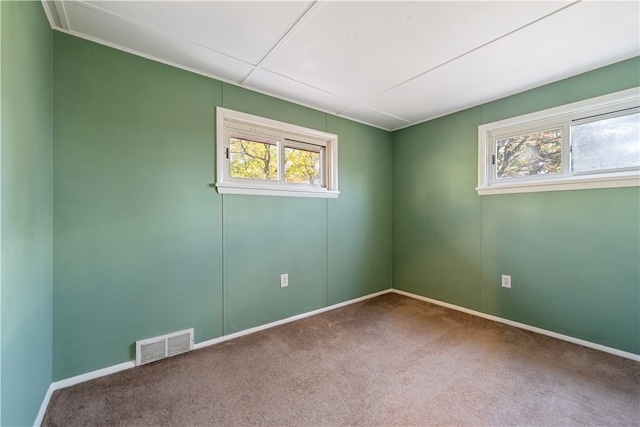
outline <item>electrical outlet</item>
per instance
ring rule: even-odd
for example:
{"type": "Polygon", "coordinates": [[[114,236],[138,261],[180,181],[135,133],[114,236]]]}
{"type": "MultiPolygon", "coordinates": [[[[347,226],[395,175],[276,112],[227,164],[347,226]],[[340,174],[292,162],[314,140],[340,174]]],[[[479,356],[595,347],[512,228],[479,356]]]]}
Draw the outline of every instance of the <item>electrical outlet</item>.
{"type": "Polygon", "coordinates": [[[501,276],[502,280],[502,287],[507,288],[511,288],[511,276],[509,275],[503,275],[501,276]]]}
{"type": "Polygon", "coordinates": [[[289,282],[288,279],[288,273],[286,273],[280,275],[280,284],[281,288],[288,287],[289,282]]]}

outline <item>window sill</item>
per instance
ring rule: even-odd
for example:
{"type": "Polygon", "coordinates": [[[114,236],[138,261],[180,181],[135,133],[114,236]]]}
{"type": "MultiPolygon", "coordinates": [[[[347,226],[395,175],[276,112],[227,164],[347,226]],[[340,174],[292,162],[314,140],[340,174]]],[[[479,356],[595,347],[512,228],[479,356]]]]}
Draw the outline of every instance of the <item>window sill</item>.
{"type": "Polygon", "coordinates": [[[317,198],[337,198],[341,192],[337,191],[331,191],[326,189],[304,188],[279,188],[241,185],[224,183],[218,183],[210,185],[217,188],[218,193],[223,194],[251,195],[274,196],[296,197],[317,198]]]}
{"type": "Polygon", "coordinates": [[[479,195],[537,192],[591,189],[613,188],[622,187],[635,187],[640,186],[640,174],[624,176],[603,176],[584,178],[586,177],[576,177],[553,181],[547,180],[535,182],[499,184],[495,184],[491,186],[484,186],[475,188],[479,195]]]}

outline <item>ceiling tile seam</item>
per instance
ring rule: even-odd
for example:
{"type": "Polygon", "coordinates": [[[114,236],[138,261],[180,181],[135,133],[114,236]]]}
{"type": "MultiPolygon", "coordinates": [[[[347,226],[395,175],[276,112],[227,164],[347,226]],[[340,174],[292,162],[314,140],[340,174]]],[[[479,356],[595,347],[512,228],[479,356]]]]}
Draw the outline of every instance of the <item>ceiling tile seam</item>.
{"type": "MultiPolygon", "coordinates": [[[[227,83],[249,89],[252,91],[271,97],[285,101],[290,102],[294,104],[312,109],[316,111],[347,119],[351,121],[363,124],[368,126],[387,131],[392,131],[392,129],[381,125],[369,122],[332,111],[318,107],[317,105],[313,105],[306,103],[284,96],[276,95],[272,92],[269,92],[261,89],[239,84],[232,82],[227,82],[227,83]]],[[[217,77],[211,76],[215,79],[217,77]]]]}
{"type": "Polygon", "coordinates": [[[282,36],[257,63],[254,68],[240,82],[241,86],[257,69],[263,69],[262,64],[281,46],[292,37],[301,25],[313,16],[318,7],[319,2],[315,0],[313,2],[301,15],[289,28],[282,36]]]}
{"type": "Polygon", "coordinates": [[[357,106],[377,113],[409,124],[413,123],[412,121],[380,110],[363,104],[359,102],[355,102],[347,108],[342,110],[337,114],[342,114],[351,108],[352,108],[357,106]]]}
{"type": "MultiPolygon", "coordinates": [[[[412,121],[377,109],[363,104],[361,102],[339,95],[318,87],[309,84],[292,78],[267,68],[261,68],[263,70],[276,75],[282,78],[313,89],[323,93],[348,102],[350,104],[345,108],[331,113],[333,114],[342,115],[344,112],[354,107],[359,106],[391,118],[410,124],[412,123],[412,121]]],[[[240,83],[241,86],[254,89],[254,87],[245,83],[240,83]]]]}
{"type": "Polygon", "coordinates": [[[498,41],[512,35],[517,32],[522,30],[562,11],[577,4],[582,2],[584,0],[577,0],[543,16],[506,33],[483,44],[472,49],[446,61],[427,70],[401,82],[390,87],[367,98],[365,100],[370,100],[376,97],[384,94],[399,87],[419,78],[459,59],[498,41]]]}
{"type": "Polygon", "coordinates": [[[89,4],[84,1],[78,1],[77,4],[103,14],[108,15],[114,18],[128,23],[140,29],[154,33],[158,35],[180,41],[191,45],[200,47],[204,49],[226,57],[250,66],[255,68],[255,64],[209,47],[185,38],[172,34],[165,33],[160,30],[137,21],[120,15],[116,13],[103,9],[91,4],[89,4]]]}
{"type": "MultiPolygon", "coordinates": [[[[336,94],[309,84],[292,78],[284,75],[280,73],[270,70],[267,68],[260,68],[265,71],[273,74],[285,79],[307,87],[318,91],[323,93],[343,100],[352,104],[356,103],[355,101],[349,98],[345,98],[344,96],[336,94]]],[[[242,86],[252,87],[245,83],[240,83],[241,87],[242,86]]]]}
{"type": "MultiPolygon", "coordinates": [[[[535,83],[531,83],[519,88],[510,90],[504,93],[473,102],[446,112],[438,113],[432,116],[429,116],[423,119],[413,121],[413,124],[391,130],[394,131],[404,129],[412,126],[421,124],[444,117],[448,116],[467,110],[475,108],[515,95],[522,93],[559,81],[558,79],[552,79],[548,80],[547,79],[535,83]]],[[[562,80],[577,75],[575,74],[571,74],[559,79],[562,80]]],[[[577,73],[580,74],[594,69],[591,69],[577,73]]]]}
{"type": "MultiPolygon", "coordinates": [[[[591,71],[595,68],[590,68],[590,69],[582,71],[577,74],[572,73],[563,77],[559,80],[554,78],[548,79],[533,83],[524,86],[504,93],[480,100],[440,113],[417,120],[412,120],[411,124],[391,129],[392,132],[404,129],[416,125],[418,125],[467,110],[479,107],[515,95],[531,90],[562,80],[587,72],[591,71]]],[[[617,60],[601,66],[611,65],[619,60],[617,60]]],[[[638,55],[634,55],[626,59],[635,58],[638,55]]]]}

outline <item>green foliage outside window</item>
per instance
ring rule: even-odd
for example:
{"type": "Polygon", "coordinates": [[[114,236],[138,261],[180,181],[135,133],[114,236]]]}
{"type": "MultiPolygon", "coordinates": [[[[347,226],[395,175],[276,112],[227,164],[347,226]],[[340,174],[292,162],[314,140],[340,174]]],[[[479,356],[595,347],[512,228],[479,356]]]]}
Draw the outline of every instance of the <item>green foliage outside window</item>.
{"type": "Polygon", "coordinates": [[[259,142],[237,138],[230,138],[230,176],[235,177],[265,180],[277,180],[277,146],[275,143],[259,142]]]}
{"type": "Polygon", "coordinates": [[[320,153],[318,152],[286,147],[285,150],[285,181],[295,183],[305,183],[317,185],[321,185],[320,160],[320,153]]]}
{"type": "Polygon", "coordinates": [[[497,178],[509,178],[522,176],[558,174],[562,172],[562,129],[554,129],[545,131],[527,134],[501,139],[496,141],[497,156],[496,161],[496,170],[497,178]]]}
{"type": "MultiPolygon", "coordinates": [[[[230,168],[230,176],[236,178],[244,178],[260,180],[278,180],[278,152],[277,141],[255,141],[239,137],[231,137],[229,150],[230,168]]],[[[321,152],[294,147],[284,147],[284,177],[286,182],[321,185],[321,152]]]]}

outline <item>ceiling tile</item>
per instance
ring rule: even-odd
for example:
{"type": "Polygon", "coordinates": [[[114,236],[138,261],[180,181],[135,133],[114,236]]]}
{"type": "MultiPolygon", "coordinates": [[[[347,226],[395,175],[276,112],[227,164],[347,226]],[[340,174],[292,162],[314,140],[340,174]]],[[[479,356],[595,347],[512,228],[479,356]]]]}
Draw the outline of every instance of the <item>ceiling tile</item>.
{"type": "Polygon", "coordinates": [[[224,79],[239,82],[252,70],[253,66],[205,48],[173,37],[167,36],[133,25],[129,22],[122,20],[79,2],[65,2],[65,8],[71,30],[139,53],[148,56],[195,70],[224,79]]]}
{"type": "Polygon", "coordinates": [[[526,90],[638,55],[640,51],[639,2],[620,2],[614,8],[608,2],[581,2],[515,33],[419,77],[409,82],[366,101],[364,105],[417,122],[426,120],[526,90]]]}
{"type": "Polygon", "coordinates": [[[390,116],[385,114],[360,105],[353,105],[339,114],[341,116],[378,127],[387,130],[391,130],[407,126],[411,123],[400,118],[390,116]]]}
{"type": "Polygon", "coordinates": [[[288,1],[284,2],[248,1],[98,1],[88,2],[101,8],[154,29],[182,38],[255,65],[260,61],[297,21],[311,5],[311,1],[288,1]]]}
{"type": "Polygon", "coordinates": [[[350,103],[349,101],[334,95],[319,90],[264,70],[256,70],[242,83],[247,87],[256,89],[262,92],[267,92],[280,97],[305,105],[312,105],[316,108],[329,112],[336,113],[346,108],[350,103]]]}
{"type": "Polygon", "coordinates": [[[558,9],[571,2],[426,2],[387,1],[383,2],[325,2],[318,5],[311,16],[279,47],[263,63],[264,68],[321,89],[355,99],[384,90],[505,34],[558,9]]]}

